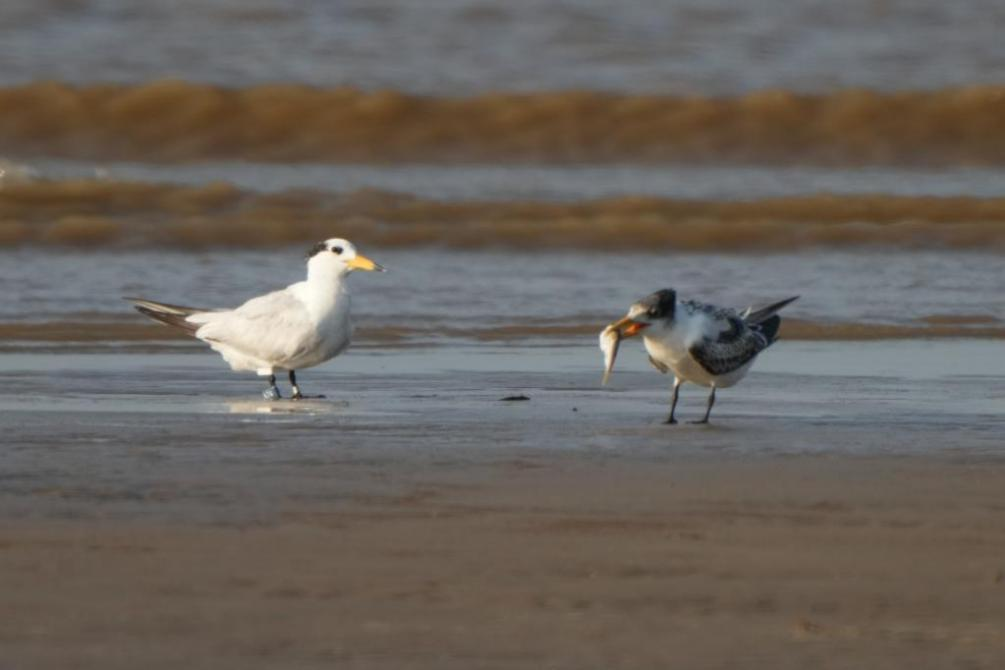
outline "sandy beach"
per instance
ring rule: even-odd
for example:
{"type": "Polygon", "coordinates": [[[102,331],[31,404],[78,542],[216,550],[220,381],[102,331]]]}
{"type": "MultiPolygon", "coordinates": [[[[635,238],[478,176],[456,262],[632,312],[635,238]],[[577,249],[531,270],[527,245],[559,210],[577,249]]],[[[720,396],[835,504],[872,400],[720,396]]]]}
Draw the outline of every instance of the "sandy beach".
{"type": "Polygon", "coordinates": [[[585,460],[572,455],[495,455],[460,463],[360,462],[339,470],[363,489],[329,504],[316,500],[287,501],[274,523],[141,523],[95,519],[6,522],[0,534],[4,663],[10,668],[323,668],[605,668],[682,667],[696,668],[999,667],[1005,655],[1005,527],[1000,492],[1005,484],[1005,464],[999,459],[972,462],[947,458],[891,459],[837,457],[674,459],[610,454],[585,460]],[[379,471],[381,493],[362,492],[379,471]]]}
{"type": "MultiPolygon", "coordinates": [[[[780,3],[776,0],[555,0],[133,1],[0,1],[0,648],[0,670],[998,670],[1005,667],[1005,77],[1002,0],[780,3]],[[682,299],[745,311],[800,296],[784,310],[778,337],[737,387],[718,389],[710,426],[687,425],[706,411],[706,389],[683,387],[675,426],[665,426],[672,379],[653,370],[638,340],[623,343],[610,383],[602,387],[598,334],[644,296],[669,287],[682,299]],[[351,276],[353,346],[315,368],[348,324],[326,310],[337,284],[311,283],[312,306],[256,315],[242,339],[280,343],[303,357],[255,362],[288,393],[287,364],[310,401],[263,400],[264,379],[235,373],[204,345],[135,313],[125,295],[201,310],[229,309],[305,279],[305,252],[339,237],[389,272],[351,276]]],[[[681,343],[735,362],[729,330],[687,328],[681,343]]]]}
{"type": "MultiPolygon", "coordinates": [[[[6,439],[0,538],[0,639],[10,668],[513,668],[696,668],[999,667],[1005,656],[1005,518],[1002,514],[1001,370],[978,363],[998,342],[782,343],[745,388],[722,394],[713,426],[664,426],[665,381],[627,351],[610,389],[598,387],[593,348],[475,348],[465,351],[363,350],[304,378],[332,397],[299,405],[255,400],[255,380],[215,373],[220,363],[207,354],[5,354],[0,420],[6,439]],[[955,381],[944,374],[968,358],[975,362],[955,381]],[[902,360],[931,360],[904,374],[902,360]],[[499,400],[522,392],[528,401],[499,400]]],[[[699,413],[704,395],[692,388],[681,407],[685,415],[699,413]]]]}

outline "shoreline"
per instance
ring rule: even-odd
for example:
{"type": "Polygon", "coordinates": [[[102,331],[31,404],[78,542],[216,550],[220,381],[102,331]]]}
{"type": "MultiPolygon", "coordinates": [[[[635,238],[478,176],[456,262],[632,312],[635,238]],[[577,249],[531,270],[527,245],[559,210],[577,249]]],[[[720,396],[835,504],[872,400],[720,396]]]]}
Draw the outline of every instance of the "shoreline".
{"type": "MultiPolygon", "coordinates": [[[[214,354],[0,353],[0,450],[5,466],[0,481],[0,648],[11,667],[75,670],[316,668],[451,670],[539,667],[564,669],[661,667],[843,670],[848,667],[999,668],[1005,658],[1005,541],[1004,370],[997,340],[906,341],[859,343],[780,342],[740,386],[721,393],[710,426],[664,426],[669,381],[649,369],[642,351],[624,350],[609,387],[600,387],[600,354],[592,347],[486,347],[357,350],[300,378],[306,392],[326,392],[328,399],[298,402],[260,400],[261,380],[230,373],[214,354]],[[518,393],[528,401],[501,402],[518,393]]],[[[684,421],[701,416],[706,393],[687,386],[677,412],[684,421]]]]}
{"type": "MultiPolygon", "coordinates": [[[[603,317],[594,322],[540,323],[545,320],[514,317],[514,321],[527,321],[518,325],[478,325],[462,326],[446,323],[425,325],[362,327],[356,330],[355,342],[358,346],[396,348],[467,342],[471,344],[581,344],[595,337],[603,327],[603,317]]],[[[173,351],[190,348],[180,344],[192,342],[192,338],[178,331],[156,324],[149,324],[127,313],[122,319],[112,320],[0,322],[0,351],[34,351],[42,343],[72,352],[75,347],[114,347],[126,343],[141,343],[155,348],[160,346],[173,351]]],[[[935,315],[921,316],[913,323],[827,323],[791,318],[783,319],[780,337],[786,340],[804,342],[855,342],[913,340],[1005,340],[1005,323],[989,315],[935,315]]]]}

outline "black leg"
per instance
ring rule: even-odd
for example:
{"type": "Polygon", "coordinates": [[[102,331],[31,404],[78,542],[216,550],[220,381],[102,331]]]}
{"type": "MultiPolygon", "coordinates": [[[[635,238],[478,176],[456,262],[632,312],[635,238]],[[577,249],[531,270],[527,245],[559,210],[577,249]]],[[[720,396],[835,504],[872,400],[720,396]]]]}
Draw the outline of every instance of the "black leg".
{"type": "Polygon", "coordinates": [[[294,370],[289,370],[289,378],[292,388],[292,399],[297,400],[311,398],[325,398],[325,395],[319,395],[309,396],[302,394],[297,383],[295,372],[294,370]]]}
{"type": "Polygon", "coordinates": [[[700,420],[694,422],[692,423],[699,424],[705,424],[709,423],[709,419],[711,411],[715,401],[716,388],[713,386],[710,394],[708,398],[707,408],[704,417],[700,420]]]}
{"type": "Polygon", "coordinates": [[[274,374],[269,377],[269,387],[263,392],[263,396],[267,399],[281,399],[281,395],[278,387],[276,383],[276,378],[274,374]]]}
{"type": "Polygon", "coordinates": [[[678,423],[674,416],[679,394],[679,390],[681,383],[679,379],[675,378],[672,395],[670,415],[664,423],[672,425],[678,423]]]}

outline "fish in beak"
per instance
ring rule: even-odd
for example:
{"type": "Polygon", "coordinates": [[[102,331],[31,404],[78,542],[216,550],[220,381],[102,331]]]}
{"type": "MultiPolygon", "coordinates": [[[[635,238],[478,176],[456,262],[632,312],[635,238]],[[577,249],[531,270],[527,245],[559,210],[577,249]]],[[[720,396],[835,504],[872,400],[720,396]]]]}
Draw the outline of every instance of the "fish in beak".
{"type": "Polygon", "coordinates": [[[599,340],[600,348],[604,356],[604,372],[602,380],[603,385],[607,384],[615,362],[621,340],[636,335],[650,324],[635,321],[627,316],[619,321],[609,325],[601,332],[599,340]]]}
{"type": "Polygon", "coordinates": [[[629,338],[637,335],[643,330],[649,326],[650,324],[633,320],[631,317],[626,317],[608,326],[618,332],[622,338],[629,338]]]}

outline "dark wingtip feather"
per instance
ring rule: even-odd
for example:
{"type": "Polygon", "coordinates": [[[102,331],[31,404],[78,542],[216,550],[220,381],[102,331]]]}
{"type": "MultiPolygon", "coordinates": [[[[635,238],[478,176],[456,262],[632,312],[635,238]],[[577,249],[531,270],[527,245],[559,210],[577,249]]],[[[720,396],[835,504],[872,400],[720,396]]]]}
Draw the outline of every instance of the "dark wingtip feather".
{"type": "Polygon", "coordinates": [[[783,308],[801,297],[797,295],[764,307],[752,312],[746,316],[744,320],[749,324],[755,325],[763,323],[783,308]]]}
{"type": "Polygon", "coordinates": [[[152,319],[170,326],[181,329],[190,335],[194,335],[199,326],[188,322],[186,316],[164,312],[160,312],[141,305],[135,305],[134,308],[140,313],[152,319]]]}

